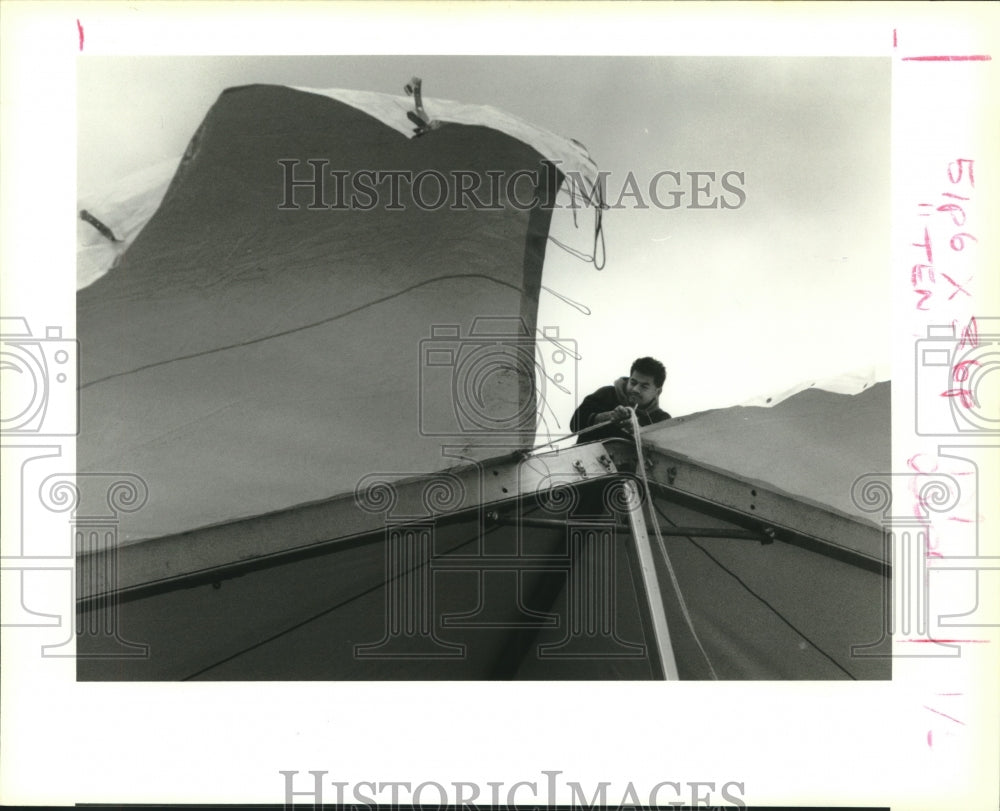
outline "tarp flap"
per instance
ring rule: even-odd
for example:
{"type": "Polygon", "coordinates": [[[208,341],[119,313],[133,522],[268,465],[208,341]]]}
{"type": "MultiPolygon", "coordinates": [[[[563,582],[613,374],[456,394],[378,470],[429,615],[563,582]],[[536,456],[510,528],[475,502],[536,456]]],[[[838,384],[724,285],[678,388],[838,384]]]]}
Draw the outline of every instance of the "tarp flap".
{"type": "Polygon", "coordinates": [[[86,212],[111,231],[114,241],[88,221],[81,217],[77,226],[77,289],[86,287],[106,273],[134,240],[158,208],[180,161],[176,158],[161,162],[134,173],[101,192],[83,194],[78,201],[79,212],[86,212]]]}
{"type": "MultiPolygon", "coordinates": [[[[517,117],[491,106],[466,104],[454,101],[423,96],[422,105],[431,122],[486,126],[511,136],[532,147],[549,161],[557,164],[564,173],[575,172],[588,182],[587,188],[597,180],[598,167],[581,144],[533,125],[517,117]]],[[[414,135],[414,123],[406,114],[414,110],[414,101],[407,97],[374,92],[345,89],[319,89],[296,87],[300,91],[320,94],[351,105],[369,114],[408,137],[414,135]]]]}
{"type": "MultiPolygon", "coordinates": [[[[87,211],[111,229],[118,241],[113,242],[103,236],[89,223],[82,221],[78,224],[77,288],[86,287],[109,270],[146,224],[160,204],[180,160],[179,156],[138,171],[96,193],[88,191],[78,199],[78,209],[87,211]]],[[[493,107],[425,97],[422,106],[435,125],[447,122],[486,127],[505,133],[531,147],[565,173],[576,173],[583,182],[579,187],[589,192],[598,179],[598,167],[581,144],[547,131],[493,107]]],[[[351,106],[375,118],[408,138],[417,137],[414,123],[406,114],[414,111],[414,100],[404,96],[339,88],[321,89],[295,87],[301,92],[321,95],[351,106]]]]}
{"type": "MultiPolygon", "coordinates": [[[[543,156],[526,144],[492,128],[448,123],[413,140],[347,103],[284,87],[259,85],[225,91],[200,127],[158,210],[112,271],[78,293],[78,333],[81,344],[81,430],[77,455],[80,472],[115,471],[139,475],[148,483],[149,503],[121,526],[124,541],[157,536],[349,492],[363,475],[374,472],[422,473],[498,452],[488,442],[525,445],[535,436],[533,331],[550,213],[543,205],[526,210],[502,197],[499,210],[403,207],[394,211],[383,193],[371,210],[314,208],[311,189],[296,188],[297,210],[284,210],[285,176],[280,160],[297,160],[296,178],[310,175],[308,160],[328,161],[327,171],[437,171],[468,170],[487,182],[486,173],[537,172],[543,156]],[[444,444],[457,445],[452,459],[441,455],[444,444]]],[[[536,189],[544,202],[554,189],[536,189]]]]}

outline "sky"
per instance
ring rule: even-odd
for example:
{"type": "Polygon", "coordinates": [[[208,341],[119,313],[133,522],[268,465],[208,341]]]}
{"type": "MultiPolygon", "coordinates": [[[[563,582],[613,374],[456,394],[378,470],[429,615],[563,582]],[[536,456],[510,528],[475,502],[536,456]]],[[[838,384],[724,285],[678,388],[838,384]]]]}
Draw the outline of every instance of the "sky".
{"type": "MultiPolygon", "coordinates": [[[[577,347],[576,382],[568,396],[542,380],[553,433],[565,428],[575,401],[626,372],[633,358],[652,354],[669,369],[660,404],[674,416],[747,402],[762,402],[798,387],[857,371],[872,380],[889,378],[889,169],[890,61],[883,58],[446,56],[230,57],[83,57],[78,60],[78,186],[81,193],[96,192],[151,164],[178,157],[213,102],[224,88],[257,82],[321,88],[336,87],[401,95],[410,76],[420,76],[429,111],[435,97],[495,107],[584,145],[606,176],[605,263],[602,270],[548,243],[538,328],[555,328],[577,347]],[[696,208],[718,197],[737,208],[696,208]],[[728,172],[728,185],[741,188],[745,201],[719,185],[728,172]],[[696,198],[692,183],[708,189],[696,198]]],[[[556,211],[550,234],[587,254],[593,247],[594,211],[556,211]]]]}

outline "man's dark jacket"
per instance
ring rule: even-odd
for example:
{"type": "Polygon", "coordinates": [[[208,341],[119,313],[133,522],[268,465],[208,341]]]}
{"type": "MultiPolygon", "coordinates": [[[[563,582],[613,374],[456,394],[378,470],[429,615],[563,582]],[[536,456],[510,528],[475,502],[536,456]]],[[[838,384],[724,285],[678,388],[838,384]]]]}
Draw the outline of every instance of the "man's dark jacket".
{"type": "MultiPolygon", "coordinates": [[[[571,431],[576,432],[591,426],[594,418],[598,413],[610,411],[620,405],[628,406],[629,402],[626,393],[627,377],[620,377],[613,385],[602,387],[585,398],[575,412],[571,420],[570,427],[571,431]]],[[[577,438],[577,443],[582,443],[612,438],[620,438],[631,439],[631,435],[616,423],[608,423],[577,438]]],[[[659,408],[658,399],[654,400],[646,409],[637,409],[637,416],[640,427],[670,419],[670,415],[659,408]]]]}

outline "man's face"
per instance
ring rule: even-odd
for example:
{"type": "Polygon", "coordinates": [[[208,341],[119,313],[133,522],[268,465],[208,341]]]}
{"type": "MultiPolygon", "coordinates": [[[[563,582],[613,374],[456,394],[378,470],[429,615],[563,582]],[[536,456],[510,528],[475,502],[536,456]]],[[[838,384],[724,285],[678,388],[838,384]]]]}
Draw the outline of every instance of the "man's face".
{"type": "Polygon", "coordinates": [[[626,385],[626,393],[631,405],[640,408],[645,408],[661,393],[661,387],[656,387],[653,376],[636,371],[632,371],[626,385]]]}

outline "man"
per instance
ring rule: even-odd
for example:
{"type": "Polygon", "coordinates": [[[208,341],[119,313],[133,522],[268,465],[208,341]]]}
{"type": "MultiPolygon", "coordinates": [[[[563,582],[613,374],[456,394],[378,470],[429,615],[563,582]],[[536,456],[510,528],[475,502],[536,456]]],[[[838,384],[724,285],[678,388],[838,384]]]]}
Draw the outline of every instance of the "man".
{"type": "Polygon", "coordinates": [[[575,412],[570,423],[571,431],[575,432],[604,423],[603,427],[590,431],[577,438],[577,442],[581,443],[617,437],[631,439],[630,406],[635,408],[639,425],[644,426],[670,419],[669,414],[659,408],[658,398],[666,377],[666,371],[662,363],[650,357],[641,357],[633,363],[628,377],[620,377],[613,385],[602,387],[585,398],[575,412]]]}

